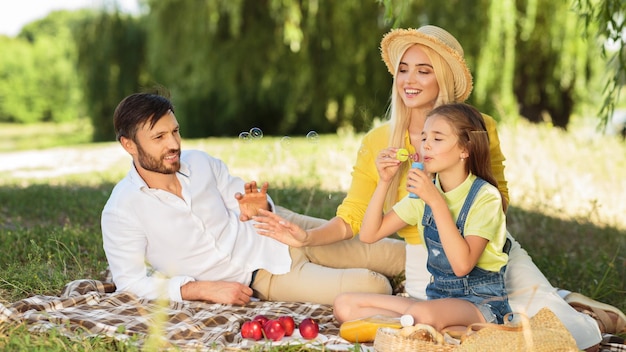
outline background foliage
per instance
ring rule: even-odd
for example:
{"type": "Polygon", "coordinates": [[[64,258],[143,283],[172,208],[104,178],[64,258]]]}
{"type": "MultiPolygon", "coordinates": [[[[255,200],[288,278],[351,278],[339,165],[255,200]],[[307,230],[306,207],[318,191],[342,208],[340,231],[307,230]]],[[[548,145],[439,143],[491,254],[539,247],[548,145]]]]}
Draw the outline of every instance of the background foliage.
{"type": "Polygon", "coordinates": [[[619,100],[626,64],[623,34],[626,18],[623,0],[501,0],[451,0],[440,2],[421,0],[193,0],[141,0],[144,11],[136,15],[123,14],[112,5],[99,11],[55,12],[26,26],[16,38],[0,38],[0,50],[11,54],[0,57],[0,122],[66,121],[88,117],[92,124],[94,141],[112,140],[111,115],[120,99],[133,92],[165,86],[171,93],[184,135],[188,137],[233,136],[257,126],[270,135],[304,134],[311,129],[324,134],[347,128],[359,132],[369,130],[376,119],[383,116],[388,103],[391,79],[381,61],[378,47],[382,35],[394,27],[418,27],[425,24],[435,24],[447,29],[463,43],[468,63],[475,76],[475,91],[468,101],[500,120],[514,120],[521,116],[533,122],[547,122],[566,129],[573,115],[592,115],[606,119],[619,100]]]}
{"type": "Polygon", "coordinates": [[[85,16],[83,12],[68,12],[63,11],[52,13],[44,19],[31,23],[23,28],[18,38],[13,39],[0,36],[0,104],[0,121],[28,123],[42,121],[59,122],[73,120],[84,115],[80,105],[82,97],[79,88],[79,76],[75,65],[76,49],[72,36],[72,30],[79,19],[85,16]]]}

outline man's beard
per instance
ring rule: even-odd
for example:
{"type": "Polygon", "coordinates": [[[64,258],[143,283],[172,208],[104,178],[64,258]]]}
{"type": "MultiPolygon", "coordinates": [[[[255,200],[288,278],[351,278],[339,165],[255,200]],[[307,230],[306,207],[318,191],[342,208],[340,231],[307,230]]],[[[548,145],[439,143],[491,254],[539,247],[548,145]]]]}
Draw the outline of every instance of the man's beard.
{"type": "Polygon", "coordinates": [[[163,162],[163,156],[159,159],[152,156],[147,153],[143,149],[140,144],[137,143],[138,153],[138,161],[141,167],[146,170],[163,174],[172,174],[177,172],[180,168],[180,155],[181,153],[179,149],[175,149],[169,150],[167,154],[176,153],[179,159],[176,163],[173,163],[170,167],[166,166],[163,162]]]}

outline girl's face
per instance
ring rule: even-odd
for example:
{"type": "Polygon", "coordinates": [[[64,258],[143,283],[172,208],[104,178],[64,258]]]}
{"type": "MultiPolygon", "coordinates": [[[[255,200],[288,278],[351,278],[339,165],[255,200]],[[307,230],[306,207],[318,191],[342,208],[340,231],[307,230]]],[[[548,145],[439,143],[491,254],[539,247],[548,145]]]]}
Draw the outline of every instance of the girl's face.
{"type": "Polygon", "coordinates": [[[407,107],[412,108],[425,108],[429,110],[434,108],[439,92],[439,86],[431,63],[425,52],[417,45],[413,45],[405,52],[400,61],[395,81],[397,90],[402,100],[407,107]]]}
{"type": "Polygon", "coordinates": [[[467,158],[467,152],[458,145],[458,137],[448,120],[440,116],[435,115],[428,118],[425,122],[422,134],[422,141],[420,149],[424,164],[425,170],[431,173],[445,173],[451,171],[461,171],[465,172],[465,170],[462,158],[467,158]]]}

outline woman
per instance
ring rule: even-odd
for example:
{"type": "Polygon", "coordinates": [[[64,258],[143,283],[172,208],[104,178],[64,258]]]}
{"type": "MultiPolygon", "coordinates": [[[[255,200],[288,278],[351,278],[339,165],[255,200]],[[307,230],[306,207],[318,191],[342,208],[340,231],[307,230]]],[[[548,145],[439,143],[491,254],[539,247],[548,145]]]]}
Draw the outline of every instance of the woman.
{"type": "MultiPolygon", "coordinates": [[[[304,247],[308,257],[312,262],[331,267],[362,267],[390,276],[399,275],[407,264],[422,274],[421,279],[407,282],[406,291],[412,297],[426,299],[425,288],[431,276],[426,269],[427,252],[421,246],[407,246],[407,253],[401,240],[385,239],[371,245],[362,244],[355,236],[359,233],[365,211],[379,180],[374,160],[379,151],[389,147],[406,148],[412,155],[416,152],[427,113],[440,104],[465,101],[473,88],[471,73],[464,60],[463,48],[450,33],[438,27],[429,25],[414,29],[394,29],[384,36],[381,43],[382,58],[394,78],[388,115],[389,121],[367,133],[362,142],[352,174],[352,182],[346,197],[337,210],[337,216],[328,221],[302,216],[283,208],[277,209],[277,214],[262,213],[257,228],[260,234],[272,237],[293,247],[304,247]]],[[[582,350],[598,344],[601,338],[597,323],[589,316],[579,313],[563,300],[517,242],[509,235],[512,242],[505,278],[512,310],[533,315],[546,305],[559,317],[573,335],[582,350]]],[[[508,203],[508,192],[504,174],[504,158],[500,149],[495,123],[490,116],[483,114],[489,137],[492,170],[502,194],[504,211],[508,203]]],[[[397,174],[386,196],[385,212],[398,200],[407,195],[406,179],[409,166],[407,162],[397,174]]],[[[421,238],[415,227],[405,227],[397,232],[408,244],[420,244],[421,238]]]]}

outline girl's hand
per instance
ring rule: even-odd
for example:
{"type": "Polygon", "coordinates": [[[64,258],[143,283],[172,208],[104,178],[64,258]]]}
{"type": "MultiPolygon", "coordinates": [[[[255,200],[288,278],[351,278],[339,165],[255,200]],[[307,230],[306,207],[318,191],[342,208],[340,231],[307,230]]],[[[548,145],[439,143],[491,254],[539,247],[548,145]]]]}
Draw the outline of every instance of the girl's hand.
{"type": "Polygon", "coordinates": [[[427,204],[432,205],[432,202],[442,199],[442,197],[439,191],[433,183],[431,174],[419,169],[415,168],[411,168],[408,172],[407,185],[407,191],[411,193],[415,193],[417,195],[427,204]]]}
{"type": "Polygon", "coordinates": [[[375,162],[380,179],[380,181],[389,182],[398,171],[402,162],[396,158],[398,148],[391,147],[381,151],[376,158],[375,162]]]}
{"type": "Polygon", "coordinates": [[[253,225],[256,229],[258,234],[266,236],[274,239],[292,247],[304,247],[308,238],[308,233],[297,225],[287,221],[278,215],[269,211],[263,209],[259,209],[258,214],[252,218],[256,223],[253,225]]]}

